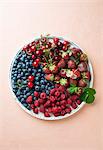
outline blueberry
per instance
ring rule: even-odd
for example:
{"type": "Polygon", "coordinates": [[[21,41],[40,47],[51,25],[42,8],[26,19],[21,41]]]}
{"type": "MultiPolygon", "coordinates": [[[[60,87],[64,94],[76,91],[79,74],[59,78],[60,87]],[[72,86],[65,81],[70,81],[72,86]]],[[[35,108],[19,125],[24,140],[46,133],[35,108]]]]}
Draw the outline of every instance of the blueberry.
{"type": "Polygon", "coordinates": [[[49,95],[49,91],[47,90],[46,89],[46,94],[49,95]]]}
{"type": "Polygon", "coordinates": [[[29,91],[29,89],[30,88],[26,87],[26,91],[29,91]]]}
{"type": "Polygon", "coordinates": [[[28,104],[27,109],[30,110],[31,110],[30,106],[28,104]]]}
{"type": "Polygon", "coordinates": [[[35,97],[32,99],[36,100],[38,98],[35,97]]]}
{"type": "Polygon", "coordinates": [[[30,95],[29,91],[27,94],[26,92],[26,96],[29,96],[30,95]]]}
{"type": "Polygon", "coordinates": [[[38,69],[38,72],[41,73],[42,71],[42,69],[38,69]]]}
{"type": "Polygon", "coordinates": [[[47,86],[46,84],[45,89],[48,89],[48,85],[47,86]]]}
{"type": "Polygon", "coordinates": [[[45,89],[45,85],[41,85],[41,89],[45,89]]]}
{"type": "Polygon", "coordinates": [[[21,95],[20,94],[20,90],[17,91],[17,96],[21,95]]]}
{"type": "Polygon", "coordinates": [[[35,81],[39,81],[39,77],[35,77],[35,81]]]}
{"type": "Polygon", "coordinates": [[[28,71],[31,72],[33,70],[30,68],[28,68],[28,71]]]}
{"type": "Polygon", "coordinates": [[[48,90],[52,89],[50,88],[52,87],[48,87],[48,90]]]}
{"type": "Polygon", "coordinates": [[[43,80],[40,81],[41,84],[45,84],[45,81],[43,80]]]}
{"type": "Polygon", "coordinates": [[[37,73],[36,76],[39,77],[41,76],[41,73],[37,73]]]}
{"type": "Polygon", "coordinates": [[[22,82],[24,83],[22,84],[27,84],[28,81],[26,80],[22,82]]]}
{"type": "Polygon", "coordinates": [[[38,91],[40,90],[40,87],[39,86],[35,86],[35,90],[38,91]]]}
{"type": "Polygon", "coordinates": [[[22,62],[26,59],[24,57],[23,55],[20,59],[22,62]]]}
{"type": "Polygon", "coordinates": [[[35,84],[37,85],[41,84],[40,83],[36,81],[35,84]]]}
{"type": "Polygon", "coordinates": [[[24,80],[28,78],[24,77],[26,76],[22,77],[23,80],[24,78],[24,80]]]}
{"type": "Polygon", "coordinates": [[[23,103],[24,107],[27,107],[29,105],[27,103],[23,103]]]}
{"type": "Polygon", "coordinates": [[[41,74],[41,77],[44,77],[44,74],[41,74]]]}
{"type": "Polygon", "coordinates": [[[22,64],[22,68],[25,68],[25,64],[23,62],[22,64]]]}
{"type": "Polygon", "coordinates": [[[24,96],[25,100],[27,97],[25,94],[24,96]]]}

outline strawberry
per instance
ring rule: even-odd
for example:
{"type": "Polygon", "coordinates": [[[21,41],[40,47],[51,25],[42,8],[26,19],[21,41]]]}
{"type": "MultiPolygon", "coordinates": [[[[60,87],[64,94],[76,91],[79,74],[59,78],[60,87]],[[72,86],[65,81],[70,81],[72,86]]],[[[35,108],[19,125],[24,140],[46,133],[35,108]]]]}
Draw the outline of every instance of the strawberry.
{"type": "Polygon", "coordinates": [[[49,74],[52,72],[48,69],[50,68],[44,67],[43,69],[44,73],[49,74]]]}
{"type": "Polygon", "coordinates": [[[76,64],[73,60],[69,60],[68,63],[68,68],[72,69],[75,68],[76,68],[76,64]]]}
{"type": "Polygon", "coordinates": [[[62,58],[66,60],[70,59],[69,58],[69,54],[66,52],[62,52],[62,58]]]}
{"type": "Polygon", "coordinates": [[[50,64],[49,68],[52,73],[58,73],[58,67],[56,65],[50,64]]]}
{"type": "Polygon", "coordinates": [[[54,75],[52,74],[47,74],[46,76],[45,74],[45,79],[51,81],[55,80],[54,79],[54,75]]]}
{"type": "Polygon", "coordinates": [[[88,59],[86,54],[84,52],[82,55],[81,53],[80,60],[81,61],[87,61],[88,59]]]}
{"type": "Polygon", "coordinates": [[[70,84],[78,85],[77,84],[77,80],[70,78],[69,80],[70,84]]]}
{"type": "Polygon", "coordinates": [[[64,59],[61,59],[58,63],[58,65],[57,63],[58,68],[62,68],[65,67],[66,64],[64,59]]]}
{"type": "Polygon", "coordinates": [[[84,79],[80,79],[78,85],[78,86],[82,87],[86,87],[87,85],[87,83],[84,79]]]}
{"type": "Polygon", "coordinates": [[[60,76],[58,75],[55,76],[55,81],[59,81],[60,80],[60,76]]]}
{"type": "Polygon", "coordinates": [[[76,69],[72,69],[73,73],[74,74],[70,77],[73,79],[76,79],[81,77],[80,71],[76,69]]]}
{"type": "Polygon", "coordinates": [[[66,88],[69,84],[69,81],[67,79],[63,78],[60,79],[60,84],[66,86],[66,88]]]}
{"type": "Polygon", "coordinates": [[[91,76],[90,71],[86,71],[88,72],[83,72],[82,75],[83,79],[85,79],[90,80],[91,78],[91,76]]]}
{"type": "Polygon", "coordinates": [[[81,53],[82,51],[78,48],[72,48],[71,51],[72,49],[72,54],[74,57],[78,57],[81,53]]]}
{"type": "Polygon", "coordinates": [[[31,102],[32,104],[32,96],[28,96],[26,100],[26,102],[30,104],[31,102]]]}
{"type": "Polygon", "coordinates": [[[85,62],[81,62],[78,66],[78,70],[81,72],[83,72],[87,71],[87,64],[85,62]]]}
{"type": "Polygon", "coordinates": [[[61,69],[60,71],[60,75],[61,77],[65,77],[66,79],[66,69],[61,69]]]}

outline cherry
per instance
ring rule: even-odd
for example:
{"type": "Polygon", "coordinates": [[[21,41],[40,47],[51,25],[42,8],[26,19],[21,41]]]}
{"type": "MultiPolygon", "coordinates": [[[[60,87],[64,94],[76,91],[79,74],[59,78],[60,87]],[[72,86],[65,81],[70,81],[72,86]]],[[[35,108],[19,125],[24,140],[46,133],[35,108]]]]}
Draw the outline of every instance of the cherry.
{"type": "Polygon", "coordinates": [[[38,58],[34,61],[38,63],[40,62],[40,58],[38,58]]]}
{"type": "Polygon", "coordinates": [[[28,82],[28,87],[31,88],[35,85],[31,82],[28,82]]]}
{"type": "Polygon", "coordinates": [[[56,45],[59,41],[59,39],[58,38],[54,38],[53,40],[56,45]]]}
{"type": "Polygon", "coordinates": [[[43,52],[41,50],[37,50],[36,52],[37,53],[35,54],[40,56],[43,52]]]}
{"type": "Polygon", "coordinates": [[[34,80],[34,76],[30,75],[28,78],[28,80],[32,82],[34,80]]]}
{"type": "Polygon", "coordinates": [[[64,41],[63,43],[66,47],[69,43],[68,41],[64,41]]]}
{"type": "Polygon", "coordinates": [[[38,62],[34,61],[32,65],[35,67],[38,67],[39,63],[38,65],[38,62]]]}

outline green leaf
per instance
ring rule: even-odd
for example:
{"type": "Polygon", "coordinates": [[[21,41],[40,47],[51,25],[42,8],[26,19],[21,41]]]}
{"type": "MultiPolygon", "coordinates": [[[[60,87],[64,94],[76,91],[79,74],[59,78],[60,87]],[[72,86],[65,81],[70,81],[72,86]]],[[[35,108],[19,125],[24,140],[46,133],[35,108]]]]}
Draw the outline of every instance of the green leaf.
{"type": "Polygon", "coordinates": [[[68,90],[70,93],[71,94],[75,93],[76,91],[77,93],[78,87],[73,87],[75,86],[68,88],[68,90]]]}
{"type": "Polygon", "coordinates": [[[95,93],[96,95],[96,90],[92,88],[87,88],[83,91],[87,93],[88,93],[88,92],[94,95],[95,93]]]}
{"type": "Polygon", "coordinates": [[[96,94],[96,90],[92,88],[85,88],[83,93],[81,94],[80,99],[80,100],[84,101],[89,104],[94,102],[95,97],[93,96],[96,94]]]}
{"type": "Polygon", "coordinates": [[[80,100],[87,102],[86,101],[88,97],[88,94],[85,92],[84,91],[80,97],[80,100]]]}
{"type": "Polygon", "coordinates": [[[95,98],[94,95],[89,95],[87,99],[86,98],[86,103],[91,104],[89,103],[93,103],[95,98]]]}

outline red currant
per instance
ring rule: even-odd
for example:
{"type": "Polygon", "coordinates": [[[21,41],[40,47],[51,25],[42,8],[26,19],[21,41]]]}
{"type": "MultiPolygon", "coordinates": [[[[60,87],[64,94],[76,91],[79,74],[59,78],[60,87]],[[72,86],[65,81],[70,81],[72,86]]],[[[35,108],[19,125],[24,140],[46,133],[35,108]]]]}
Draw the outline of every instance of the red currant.
{"type": "Polygon", "coordinates": [[[35,55],[32,55],[32,59],[35,59],[35,55]]]}
{"type": "Polygon", "coordinates": [[[35,85],[31,82],[28,82],[28,87],[31,88],[35,85]]]}
{"type": "Polygon", "coordinates": [[[34,80],[34,76],[30,75],[28,78],[28,80],[32,82],[34,80]]]}

